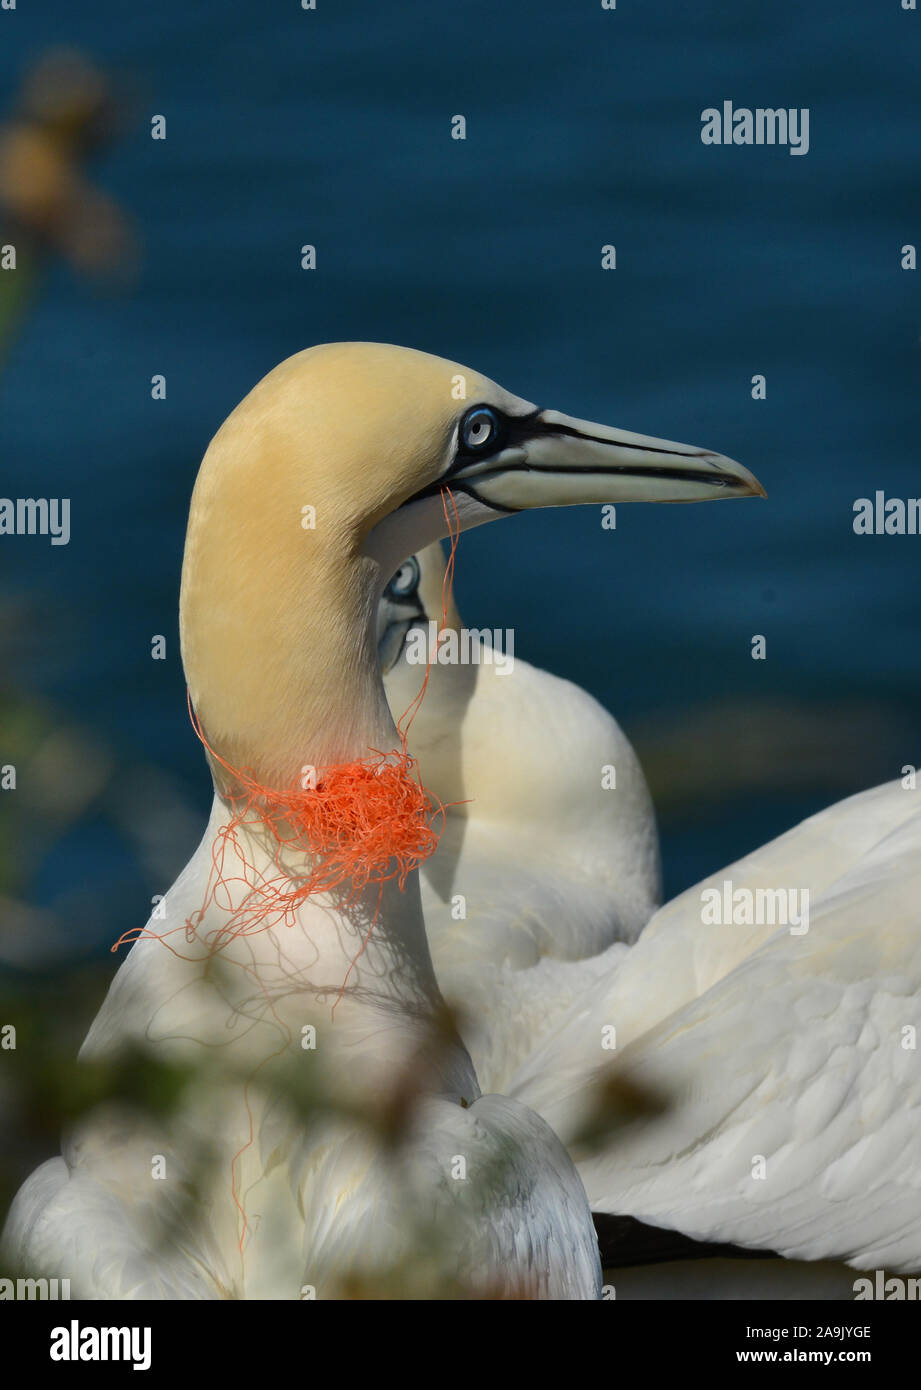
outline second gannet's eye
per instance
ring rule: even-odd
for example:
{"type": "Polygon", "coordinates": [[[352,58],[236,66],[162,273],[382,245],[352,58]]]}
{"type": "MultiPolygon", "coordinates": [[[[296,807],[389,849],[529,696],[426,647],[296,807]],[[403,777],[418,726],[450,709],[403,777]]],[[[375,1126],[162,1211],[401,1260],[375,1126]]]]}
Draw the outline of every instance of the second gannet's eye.
{"type": "Polygon", "coordinates": [[[420,569],[416,556],[412,556],[403,563],[390,580],[385,590],[386,597],[395,598],[403,598],[413,593],[418,586],[420,577],[420,569]]]}
{"type": "Polygon", "coordinates": [[[490,406],[478,405],[471,408],[461,420],[459,435],[461,446],[465,451],[479,453],[492,452],[498,447],[502,430],[502,422],[500,417],[490,406]]]}

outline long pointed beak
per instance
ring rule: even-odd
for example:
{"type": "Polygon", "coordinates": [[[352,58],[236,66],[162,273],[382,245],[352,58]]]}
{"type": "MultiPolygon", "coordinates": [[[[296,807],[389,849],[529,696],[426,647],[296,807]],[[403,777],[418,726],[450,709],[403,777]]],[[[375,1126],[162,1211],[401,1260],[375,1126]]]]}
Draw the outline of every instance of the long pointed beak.
{"type": "Polygon", "coordinates": [[[452,479],[488,506],[501,511],[595,503],[646,502],[689,502],[766,495],[762,485],[747,468],[727,457],[697,447],[616,429],[545,410],[515,421],[513,434],[500,454],[464,465],[452,479]]]}

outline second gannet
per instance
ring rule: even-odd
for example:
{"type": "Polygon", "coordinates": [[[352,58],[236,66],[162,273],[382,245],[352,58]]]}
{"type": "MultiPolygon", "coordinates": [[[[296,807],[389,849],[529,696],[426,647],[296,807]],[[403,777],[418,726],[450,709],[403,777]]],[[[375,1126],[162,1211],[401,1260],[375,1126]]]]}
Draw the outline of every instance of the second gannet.
{"type": "MultiPolygon", "coordinates": [[[[462,828],[483,834],[446,836],[419,876],[436,975],[445,997],[458,1004],[461,1028],[482,1082],[534,1107],[572,1147],[611,1261],[698,1257],[713,1252],[781,1254],[796,1262],[789,1287],[803,1297],[848,1296],[862,1285],[844,1265],[914,1275],[921,1267],[921,1209],[915,1176],[920,1160],[921,1084],[914,1064],[921,1027],[921,808],[909,777],[841,801],[685,892],[619,945],[622,925],[606,868],[586,863],[598,897],[565,867],[583,829],[550,797],[520,796],[511,771],[520,766],[523,787],[541,758],[539,699],[531,706],[532,682],[548,678],[517,660],[513,674],[502,678],[489,665],[433,667],[425,713],[410,735],[430,784],[445,796],[467,794],[462,828]],[[664,1097],[670,1104],[587,1148],[582,1140],[603,1083],[614,1078],[637,1093],[664,1097]],[[610,936],[584,930],[593,906],[609,903],[610,936]],[[453,920],[438,881],[463,894],[468,919],[453,920]],[[504,812],[523,830],[513,853],[504,812]]],[[[401,709],[419,669],[405,661],[406,630],[440,612],[443,559],[434,547],[403,567],[382,602],[381,649],[392,706],[401,709]]],[[[668,1282],[693,1297],[755,1297],[767,1276],[764,1262],[670,1274],[668,1282]]],[[[612,720],[587,764],[562,758],[563,807],[596,794],[596,768],[620,734],[612,720]]],[[[648,820],[639,801],[640,816],[599,826],[598,850],[617,866],[648,820]]],[[[584,719],[557,731],[559,750],[577,746],[584,719]]],[[[558,682],[563,709],[589,698],[558,682]]]]}
{"type": "MultiPolygon", "coordinates": [[[[545,955],[578,960],[616,941],[632,942],[661,900],[661,873],[654,810],[638,758],[620,726],[594,698],[574,684],[535,667],[516,654],[500,662],[492,657],[488,635],[465,630],[474,659],[441,661],[428,639],[440,624],[446,562],[439,543],[408,559],[389,584],[381,604],[379,646],[388,700],[396,718],[412,701],[424,672],[427,691],[412,719],[408,740],[430,786],[449,810],[438,848],[421,870],[429,939],[450,935],[453,958],[471,957],[522,966],[545,955]],[[425,635],[410,654],[406,636],[425,635]],[[489,870],[490,863],[502,866],[500,883],[489,870]],[[435,653],[430,667],[421,663],[430,649],[435,653]]],[[[463,626],[451,594],[443,632],[459,633],[463,626]]]]}
{"type": "Polygon", "coordinates": [[[406,560],[388,584],[380,605],[378,642],[387,696],[395,719],[412,704],[425,671],[427,688],[407,732],[425,783],[447,807],[445,830],[433,855],[420,868],[421,896],[428,940],[439,984],[447,1000],[460,1006],[458,1022],[483,1087],[498,1090],[573,1002],[613,968],[661,901],[659,846],[651,798],[637,756],[620,726],[586,690],[529,664],[518,655],[497,665],[484,635],[467,632],[466,662],[438,660],[447,648],[432,641],[445,609],[444,632],[461,633],[461,619],[445,579],[447,564],[439,542],[406,560]],[[436,653],[430,667],[420,664],[429,651],[436,653]]]}
{"type": "Polygon", "coordinates": [[[85,1060],[117,1056],[131,1041],[193,1071],[170,1122],[113,1102],[88,1114],[66,1135],[63,1156],[42,1166],[22,1188],[11,1209],[3,1247],[17,1268],[51,1270],[81,1298],[292,1298],[334,1295],[369,1267],[379,1273],[421,1248],[432,1279],[449,1278],[468,1293],[554,1298],[596,1298],[601,1272],[591,1216],[580,1180],[558,1138],[534,1112],[501,1096],[482,1096],[468,1053],[447,1024],[427,945],[412,854],[385,873],[377,844],[428,842],[382,684],[377,651],[377,610],[385,585],[406,557],[458,526],[470,527],[531,507],[626,501],[683,501],[758,495],[761,486],[741,465],[703,450],[596,425],[538,408],[457,364],[391,345],[329,344],[297,354],[270,372],[230,415],[208,448],[193,492],[183,567],[179,625],[190,701],[216,786],[212,814],[201,846],[131,948],[83,1045],[85,1060]],[[310,1124],[294,1109],[280,1083],[284,1064],[315,1081],[336,1108],[310,1124]],[[360,1118],[407,1093],[407,1075],[419,1081],[395,1140],[360,1118]],[[196,1155],[204,1148],[217,1157],[203,1180],[196,1155]],[[181,1206],[195,1180],[195,1209],[181,1206]]]}

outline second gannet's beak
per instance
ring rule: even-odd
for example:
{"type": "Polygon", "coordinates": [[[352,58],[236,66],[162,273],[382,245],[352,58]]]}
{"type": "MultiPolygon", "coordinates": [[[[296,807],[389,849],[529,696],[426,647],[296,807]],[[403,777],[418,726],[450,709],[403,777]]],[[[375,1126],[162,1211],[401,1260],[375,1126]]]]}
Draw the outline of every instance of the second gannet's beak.
{"type": "Polygon", "coordinates": [[[506,512],[545,507],[618,502],[685,502],[767,495],[751,471],[728,457],[700,448],[584,421],[547,409],[520,416],[506,414],[501,420],[497,447],[483,457],[459,452],[448,475],[439,481],[469,495],[495,511],[506,512]]]}

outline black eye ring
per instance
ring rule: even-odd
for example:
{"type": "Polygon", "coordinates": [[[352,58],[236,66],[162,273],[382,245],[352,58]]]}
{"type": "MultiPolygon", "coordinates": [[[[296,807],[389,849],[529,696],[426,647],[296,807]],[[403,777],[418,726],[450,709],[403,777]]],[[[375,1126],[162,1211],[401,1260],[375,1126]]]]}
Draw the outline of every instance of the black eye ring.
{"type": "Polygon", "coordinates": [[[405,598],[417,590],[420,579],[420,567],[416,556],[411,556],[404,561],[388,583],[384,592],[388,598],[405,598]]]}
{"type": "Polygon", "coordinates": [[[459,447],[464,453],[483,454],[495,452],[500,446],[505,431],[502,417],[491,406],[480,404],[469,409],[461,420],[459,430],[459,447]]]}

